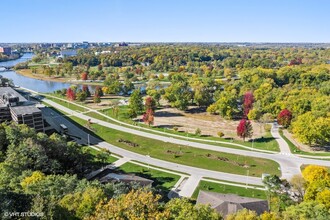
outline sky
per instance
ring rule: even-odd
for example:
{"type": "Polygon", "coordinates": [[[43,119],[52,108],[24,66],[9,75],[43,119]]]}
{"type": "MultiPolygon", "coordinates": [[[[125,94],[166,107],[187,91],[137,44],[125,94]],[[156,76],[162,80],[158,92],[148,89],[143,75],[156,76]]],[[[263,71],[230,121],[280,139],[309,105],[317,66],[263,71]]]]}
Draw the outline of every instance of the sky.
{"type": "Polygon", "coordinates": [[[316,42],[330,43],[330,0],[199,0],[0,0],[0,42],[79,42],[83,41],[96,42],[316,42]]]}

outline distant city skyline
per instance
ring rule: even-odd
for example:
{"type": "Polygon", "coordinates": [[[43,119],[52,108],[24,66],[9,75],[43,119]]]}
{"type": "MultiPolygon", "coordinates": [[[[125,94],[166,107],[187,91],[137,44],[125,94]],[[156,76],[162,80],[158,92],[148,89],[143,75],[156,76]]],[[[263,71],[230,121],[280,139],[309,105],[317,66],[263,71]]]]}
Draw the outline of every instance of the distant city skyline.
{"type": "Polygon", "coordinates": [[[330,21],[330,1],[324,0],[313,1],[309,0],[271,0],[267,1],[261,0],[234,0],[230,1],[212,0],[168,0],[164,1],[146,0],[95,0],[91,1],[83,0],[31,0],[27,1],[21,0],[12,0],[0,2],[2,18],[0,37],[0,42],[16,43],[21,42],[80,42],[84,41],[95,42],[223,42],[283,42],[292,43],[296,42],[325,43],[330,43],[330,30],[328,22],[330,21]]]}

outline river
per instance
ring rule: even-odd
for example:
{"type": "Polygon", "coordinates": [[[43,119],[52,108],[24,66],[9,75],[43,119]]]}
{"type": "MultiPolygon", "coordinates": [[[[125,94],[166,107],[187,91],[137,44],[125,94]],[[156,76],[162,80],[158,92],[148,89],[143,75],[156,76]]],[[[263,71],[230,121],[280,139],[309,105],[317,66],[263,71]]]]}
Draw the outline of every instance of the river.
{"type": "MultiPolygon", "coordinates": [[[[61,89],[68,88],[73,84],[61,82],[56,82],[44,80],[42,80],[30,78],[26,76],[21,75],[14,71],[10,70],[11,71],[0,71],[0,75],[1,75],[6,78],[11,79],[12,79],[14,84],[18,86],[33,90],[38,92],[49,93],[53,92],[61,89]]],[[[19,63],[31,60],[34,54],[32,53],[25,53],[21,58],[14,60],[2,62],[0,62],[0,66],[10,67],[14,66],[19,63]]],[[[136,83],[135,88],[139,88],[140,90],[144,92],[146,88],[146,83],[141,83],[143,84],[137,84],[136,83]]],[[[157,89],[164,88],[165,88],[169,86],[168,84],[163,84],[157,89]]],[[[90,91],[92,92],[95,90],[95,86],[88,86],[90,91]]],[[[80,87],[81,89],[82,85],[77,85],[79,89],[80,87]]]]}
{"type": "MultiPolygon", "coordinates": [[[[24,76],[10,70],[11,71],[4,71],[0,72],[0,76],[1,75],[6,78],[12,79],[14,84],[22,87],[30,89],[35,91],[47,93],[54,92],[54,91],[70,87],[70,83],[57,82],[42,80],[35,79],[24,76]]],[[[2,62],[0,62],[0,66],[10,67],[22,62],[28,61],[28,60],[32,59],[33,55],[33,53],[25,53],[21,58],[14,60],[2,62]]],[[[89,86],[89,89],[93,91],[95,86],[89,86]]]]}

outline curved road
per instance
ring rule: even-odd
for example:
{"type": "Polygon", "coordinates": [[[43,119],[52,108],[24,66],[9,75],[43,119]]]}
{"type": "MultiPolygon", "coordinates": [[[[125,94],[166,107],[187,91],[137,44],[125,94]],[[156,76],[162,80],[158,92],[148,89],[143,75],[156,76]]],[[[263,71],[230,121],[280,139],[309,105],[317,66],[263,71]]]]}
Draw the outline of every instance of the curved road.
{"type": "MultiPolygon", "coordinates": [[[[325,166],[330,166],[330,161],[311,159],[301,158],[294,155],[286,152],[277,154],[270,154],[262,152],[256,152],[244,150],[222,147],[206,144],[189,141],[175,138],[171,137],[166,137],[159,135],[137,130],[114,124],[93,118],[85,115],[81,113],[76,112],[52,101],[47,99],[43,99],[43,101],[66,113],[74,115],[82,119],[86,120],[91,119],[93,122],[106,127],[140,136],[180,145],[184,145],[202,149],[212,150],[215,151],[241,155],[246,156],[256,157],[273,160],[279,163],[282,174],[282,178],[290,179],[294,175],[301,173],[300,168],[301,164],[313,164],[325,166]]],[[[279,143],[280,147],[283,143],[283,139],[278,135],[277,137],[275,135],[276,139],[279,143]]],[[[278,130],[274,129],[272,132],[274,134],[278,133],[278,130]]],[[[159,161],[154,165],[159,166],[159,161]]],[[[173,170],[177,170],[175,166],[173,170]]],[[[126,156],[127,153],[127,152],[123,155],[126,156]]],[[[169,163],[164,161],[163,161],[163,163],[169,163]]],[[[116,149],[119,151],[120,148],[116,149]]],[[[184,170],[180,172],[185,172],[184,170]]]]}

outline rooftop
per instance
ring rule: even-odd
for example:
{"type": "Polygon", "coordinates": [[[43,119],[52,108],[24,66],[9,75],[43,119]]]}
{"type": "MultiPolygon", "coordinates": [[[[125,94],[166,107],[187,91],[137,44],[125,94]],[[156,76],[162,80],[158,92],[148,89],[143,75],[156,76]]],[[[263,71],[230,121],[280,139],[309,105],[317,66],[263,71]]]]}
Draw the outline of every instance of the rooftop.
{"type": "Polygon", "coordinates": [[[27,100],[20,94],[16,91],[10,87],[0,87],[0,96],[5,95],[3,94],[8,94],[12,96],[15,96],[19,98],[19,102],[26,102],[27,100]]]}
{"type": "Polygon", "coordinates": [[[237,211],[244,208],[255,211],[259,214],[262,214],[263,212],[268,210],[268,202],[265,200],[258,199],[254,198],[243,197],[233,194],[224,194],[212,192],[204,191],[200,190],[197,200],[197,204],[210,204],[212,208],[216,209],[219,212],[224,216],[237,211]]]}
{"type": "Polygon", "coordinates": [[[34,106],[14,106],[10,108],[12,109],[11,110],[15,112],[16,115],[23,115],[28,114],[41,113],[41,110],[37,108],[34,106]]]}

